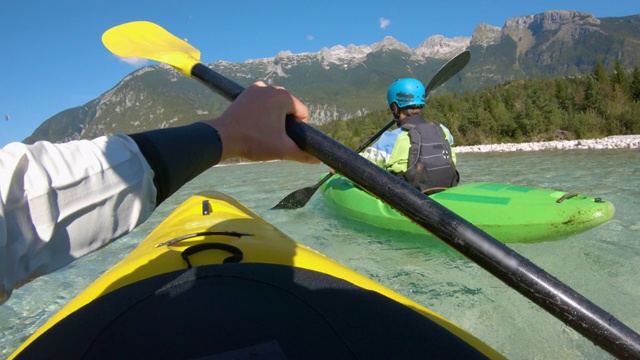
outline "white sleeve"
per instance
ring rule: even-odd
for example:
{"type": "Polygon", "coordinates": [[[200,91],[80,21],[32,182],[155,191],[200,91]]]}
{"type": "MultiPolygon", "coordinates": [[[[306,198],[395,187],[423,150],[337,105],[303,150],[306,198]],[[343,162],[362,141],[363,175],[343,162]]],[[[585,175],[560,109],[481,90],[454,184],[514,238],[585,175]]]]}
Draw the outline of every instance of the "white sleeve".
{"type": "Polygon", "coordinates": [[[60,144],[41,142],[31,145],[13,143],[0,150],[0,303],[4,302],[15,288],[35,277],[52,272],[126,234],[147,219],[155,208],[156,189],[153,183],[153,172],[135,142],[125,134],[101,137],[91,141],[83,140],[60,144]]]}

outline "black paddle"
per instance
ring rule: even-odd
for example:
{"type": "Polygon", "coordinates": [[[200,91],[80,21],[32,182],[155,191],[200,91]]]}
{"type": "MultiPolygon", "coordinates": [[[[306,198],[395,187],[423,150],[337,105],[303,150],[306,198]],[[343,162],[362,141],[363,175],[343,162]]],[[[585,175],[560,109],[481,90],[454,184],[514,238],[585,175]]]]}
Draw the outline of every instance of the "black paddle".
{"type": "MultiPolygon", "coordinates": [[[[626,325],[531,262],[470,223],[423,194],[419,191],[306,123],[287,117],[286,132],[298,146],[348,178],[361,187],[379,198],[445,242],[514,289],[614,356],[621,358],[631,358],[640,359],[640,336],[626,325]]],[[[189,44],[169,33],[158,25],[147,22],[133,22],[112,28],[103,34],[103,43],[115,54],[122,57],[141,57],[166,63],[187,75],[195,78],[217,93],[232,101],[243,91],[243,87],[199,62],[199,51],[189,44]]]]}
{"type": "MultiPolygon", "coordinates": [[[[466,50],[454,57],[441,67],[428,84],[425,89],[426,97],[437,87],[441,85],[463,69],[468,63],[470,59],[470,52],[466,50]]],[[[297,209],[305,206],[317,190],[335,174],[331,172],[314,185],[297,190],[289,194],[271,209],[297,209]]],[[[359,153],[365,149],[386,131],[390,127],[395,123],[394,119],[381,130],[359,147],[355,152],[359,153]]]]}

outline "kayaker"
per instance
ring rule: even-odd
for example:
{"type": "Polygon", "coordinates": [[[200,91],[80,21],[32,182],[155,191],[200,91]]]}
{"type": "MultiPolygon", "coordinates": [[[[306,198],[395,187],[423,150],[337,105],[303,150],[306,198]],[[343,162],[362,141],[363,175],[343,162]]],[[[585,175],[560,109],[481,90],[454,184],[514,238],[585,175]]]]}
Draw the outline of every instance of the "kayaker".
{"type": "Polygon", "coordinates": [[[457,185],[459,181],[459,174],[456,168],[456,157],[453,147],[453,138],[448,128],[439,122],[426,121],[422,116],[422,109],[425,105],[425,87],[419,80],[411,78],[401,78],[391,84],[387,92],[387,98],[388,104],[398,125],[398,129],[384,133],[377,141],[361,153],[366,158],[403,179],[424,193],[430,194],[457,185]]]}
{"type": "Polygon", "coordinates": [[[235,102],[218,118],[181,127],[149,131],[130,135],[119,134],[58,144],[39,142],[32,145],[12,143],[0,150],[0,290],[0,304],[7,300],[13,289],[36,277],[52,272],[128,233],[147,219],[158,205],[183,185],[207,169],[228,158],[241,157],[255,161],[281,159],[310,163],[319,163],[317,159],[299,149],[285,133],[285,115],[290,114],[306,123],[308,116],[307,107],[281,87],[266,86],[263,82],[257,82],[243,92],[235,102]]]}

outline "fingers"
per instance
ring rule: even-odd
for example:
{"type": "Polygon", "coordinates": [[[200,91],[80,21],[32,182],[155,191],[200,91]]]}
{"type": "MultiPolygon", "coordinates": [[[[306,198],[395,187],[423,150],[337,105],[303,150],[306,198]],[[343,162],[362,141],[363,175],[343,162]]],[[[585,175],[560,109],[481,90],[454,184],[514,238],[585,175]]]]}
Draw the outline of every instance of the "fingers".
{"type": "Polygon", "coordinates": [[[273,92],[274,101],[278,105],[274,105],[278,110],[274,111],[274,114],[280,114],[275,120],[278,130],[281,131],[277,136],[280,148],[275,150],[278,155],[275,155],[277,159],[298,161],[303,163],[316,164],[320,162],[317,158],[300,149],[286,133],[285,128],[285,119],[288,114],[299,120],[308,123],[309,114],[307,106],[281,86],[267,86],[263,81],[258,81],[251,86],[267,88],[273,92]]]}
{"type": "Polygon", "coordinates": [[[301,101],[287,91],[284,87],[280,86],[267,86],[263,81],[259,81],[250,86],[259,88],[262,87],[269,87],[275,90],[276,95],[281,103],[284,109],[286,109],[285,114],[294,116],[297,119],[307,123],[309,118],[308,109],[301,101]]]}
{"type": "Polygon", "coordinates": [[[264,87],[273,89],[278,95],[277,95],[282,102],[282,106],[283,106],[287,109],[286,113],[294,116],[298,119],[307,122],[308,118],[308,108],[298,99],[290,93],[282,86],[270,86],[266,85],[263,81],[257,81],[249,88],[254,87],[259,88],[264,87]]]}
{"type": "Polygon", "coordinates": [[[286,133],[285,126],[285,119],[288,114],[301,121],[307,122],[309,116],[307,107],[298,99],[280,86],[268,86],[263,81],[258,81],[246,89],[219,118],[208,123],[217,129],[223,143],[223,159],[234,157],[243,157],[250,160],[259,161],[279,159],[296,161],[313,164],[319,162],[316,158],[301,150],[286,133]]]}
{"type": "Polygon", "coordinates": [[[289,94],[291,100],[290,104],[291,106],[287,114],[293,116],[297,119],[302,121],[308,123],[309,114],[307,106],[305,105],[298,99],[294,95],[289,94]]]}

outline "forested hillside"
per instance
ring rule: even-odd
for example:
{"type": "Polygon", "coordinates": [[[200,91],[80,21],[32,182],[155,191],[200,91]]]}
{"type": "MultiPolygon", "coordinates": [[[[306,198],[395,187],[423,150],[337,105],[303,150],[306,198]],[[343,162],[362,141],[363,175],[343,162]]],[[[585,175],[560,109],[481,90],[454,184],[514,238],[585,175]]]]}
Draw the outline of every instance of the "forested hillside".
{"type": "MultiPolygon", "coordinates": [[[[640,134],[640,68],[636,65],[631,72],[625,72],[618,60],[612,69],[606,69],[599,60],[590,75],[575,78],[539,79],[510,81],[478,92],[460,95],[448,94],[431,97],[423,113],[426,119],[440,121],[450,128],[454,136],[456,145],[466,145],[592,138],[597,138],[612,135],[640,134]]],[[[391,120],[390,111],[378,111],[346,121],[337,120],[317,127],[322,131],[351,148],[357,148],[391,120]]]]}

